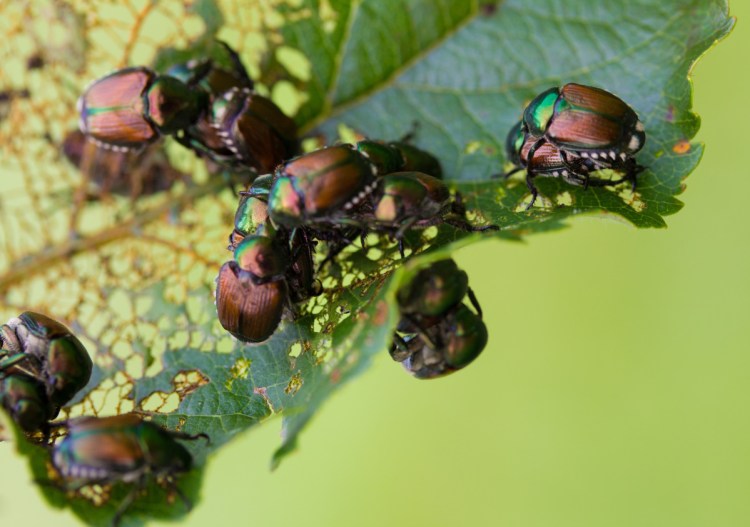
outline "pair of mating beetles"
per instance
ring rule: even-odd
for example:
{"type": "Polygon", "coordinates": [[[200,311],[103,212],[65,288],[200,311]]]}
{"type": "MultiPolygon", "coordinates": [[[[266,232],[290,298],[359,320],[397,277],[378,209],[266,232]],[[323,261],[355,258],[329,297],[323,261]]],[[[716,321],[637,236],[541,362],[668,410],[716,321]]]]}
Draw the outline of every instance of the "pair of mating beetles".
{"type": "Polygon", "coordinates": [[[86,417],[60,422],[50,422],[88,382],[92,371],[92,361],[83,345],[63,324],[40,313],[25,312],[0,327],[0,402],[10,416],[30,438],[42,432],[43,443],[48,443],[50,429],[63,427],[68,431],[62,440],[50,447],[51,460],[58,479],[50,483],[64,490],[75,490],[87,485],[121,482],[134,484],[131,491],[116,510],[113,523],[117,523],[140,489],[144,487],[150,477],[162,479],[181,497],[189,508],[190,503],[174,483],[173,476],[192,469],[192,456],[176,439],[208,438],[203,434],[194,436],[166,430],[133,414],[102,418],[86,417]]]}

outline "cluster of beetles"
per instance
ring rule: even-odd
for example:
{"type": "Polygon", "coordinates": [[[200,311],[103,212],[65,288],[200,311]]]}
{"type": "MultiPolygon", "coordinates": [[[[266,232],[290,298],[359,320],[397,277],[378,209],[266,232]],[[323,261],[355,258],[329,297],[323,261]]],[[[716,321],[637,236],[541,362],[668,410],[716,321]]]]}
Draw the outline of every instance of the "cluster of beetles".
{"type": "MultiPolygon", "coordinates": [[[[396,242],[403,261],[406,257],[405,238],[413,230],[444,224],[468,232],[497,230],[495,225],[474,225],[468,220],[461,196],[446,185],[438,158],[411,144],[411,134],[394,141],[367,139],[351,144],[337,144],[302,153],[296,125],[273,101],[258,94],[237,53],[224,43],[215,42],[224,59],[208,58],[177,65],[162,74],[145,67],[125,68],[94,81],[79,98],[80,129],[86,140],[104,153],[142,152],[167,135],[216,167],[245,177],[228,245],[233,257],[220,268],[216,282],[216,312],[221,326],[242,342],[261,343],[274,334],[283,319],[297,317],[301,305],[324,290],[317,275],[348,246],[359,240],[364,248],[368,233],[396,242]],[[318,246],[326,246],[326,254],[317,254],[318,246]]],[[[50,443],[52,465],[65,489],[120,481],[133,484],[133,489],[116,511],[115,524],[150,477],[164,479],[190,505],[171,477],[190,469],[193,458],[178,440],[200,438],[166,430],[134,414],[103,418],[89,417],[53,422],[59,411],[87,384],[93,366],[86,350],[67,328],[42,314],[26,312],[4,325],[0,334],[0,395],[3,405],[22,430],[50,443]],[[50,428],[65,428],[63,440],[49,442],[50,428]]],[[[577,187],[635,185],[642,168],[634,158],[646,140],[643,124],[630,106],[608,91],[578,83],[544,91],[530,102],[506,139],[506,158],[515,165],[504,177],[524,170],[532,207],[539,193],[533,179],[538,176],[558,177],[577,187]],[[604,169],[620,175],[614,179],[595,176],[604,169]]],[[[486,346],[488,336],[479,304],[465,273],[449,258],[424,266],[397,294],[400,317],[389,355],[416,378],[431,379],[452,373],[470,364],[486,346]]]]}

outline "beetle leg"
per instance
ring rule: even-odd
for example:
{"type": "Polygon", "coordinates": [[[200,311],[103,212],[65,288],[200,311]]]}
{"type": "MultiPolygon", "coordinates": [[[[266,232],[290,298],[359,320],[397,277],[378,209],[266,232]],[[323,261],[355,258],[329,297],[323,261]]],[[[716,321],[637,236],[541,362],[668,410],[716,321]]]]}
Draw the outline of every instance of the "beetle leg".
{"type": "Polygon", "coordinates": [[[321,273],[322,270],[326,265],[334,260],[336,255],[342,251],[344,247],[340,248],[336,247],[336,250],[330,249],[329,250],[325,258],[321,261],[316,270],[316,273],[321,273]]]}
{"type": "Polygon", "coordinates": [[[286,296],[284,301],[286,305],[286,309],[291,313],[292,320],[295,320],[301,316],[301,312],[299,306],[293,302],[290,292],[289,294],[290,288],[287,280],[285,280],[287,292],[286,296]]]}
{"type": "Polygon", "coordinates": [[[193,504],[176,484],[176,483],[170,480],[168,482],[170,489],[176,493],[184,504],[188,512],[192,510],[193,504]]]}
{"type": "Polygon", "coordinates": [[[45,421],[40,428],[41,433],[42,431],[43,440],[43,444],[50,447],[54,445],[50,444],[51,431],[51,427],[49,423],[45,421]]]}
{"type": "Polygon", "coordinates": [[[627,177],[622,178],[614,180],[610,180],[591,177],[588,181],[588,186],[593,187],[600,187],[615,186],[621,183],[627,179],[627,177]]]}
{"type": "Polygon", "coordinates": [[[464,217],[466,214],[466,210],[465,206],[463,202],[463,196],[457,190],[454,194],[454,198],[452,202],[451,201],[450,212],[453,214],[460,217],[464,217]]]}
{"type": "Polygon", "coordinates": [[[545,144],[547,141],[545,137],[540,137],[531,147],[528,152],[526,156],[526,160],[533,160],[536,150],[545,144]]]}
{"type": "Polygon", "coordinates": [[[637,163],[634,158],[630,158],[626,168],[626,174],[623,180],[631,181],[631,189],[633,192],[636,190],[637,182],[637,175],[644,171],[647,168],[637,163]]]}
{"type": "MultiPolygon", "coordinates": [[[[576,157],[571,159],[568,152],[564,150],[560,151],[561,158],[567,169],[570,175],[566,176],[563,174],[565,179],[574,184],[582,184],[583,177],[588,178],[590,167],[586,164],[592,161],[588,158],[576,157]]],[[[584,180],[583,185],[586,184],[584,180]]]]}
{"type": "Polygon", "coordinates": [[[433,350],[443,349],[443,345],[442,340],[439,334],[436,334],[437,339],[433,340],[426,331],[422,328],[420,326],[415,319],[414,319],[409,315],[404,315],[404,318],[411,324],[421,340],[430,348],[433,350]]]}
{"type": "Polygon", "coordinates": [[[587,190],[593,180],[590,177],[588,168],[585,163],[587,161],[592,162],[591,158],[583,158],[581,157],[573,159],[570,158],[568,152],[564,150],[560,150],[561,159],[570,173],[567,177],[563,171],[564,179],[571,183],[583,186],[584,190],[587,190]]]}
{"type": "Polygon", "coordinates": [[[631,190],[635,192],[636,184],[636,176],[638,172],[634,172],[632,167],[629,166],[625,168],[626,172],[625,175],[618,179],[614,180],[593,180],[591,184],[594,184],[593,181],[596,181],[596,186],[615,186],[621,183],[626,182],[631,182],[631,190]]]}
{"type": "Polygon", "coordinates": [[[393,346],[390,352],[392,359],[397,362],[402,362],[408,358],[411,354],[408,348],[408,345],[402,337],[396,333],[394,333],[393,338],[393,346]]]}
{"type": "Polygon", "coordinates": [[[222,46],[227,53],[232,64],[234,71],[240,79],[248,88],[253,89],[254,83],[247,72],[237,52],[233,50],[230,46],[223,41],[215,38],[215,42],[222,46]]]}
{"type": "Polygon", "coordinates": [[[0,327],[0,348],[14,353],[20,353],[24,351],[15,329],[16,325],[9,324],[5,324],[0,327]]]}
{"type": "Polygon", "coordinates": [[[502,178],[506,180],[510,178],[513,175],[519,172],[524,170],[524,167],[517,167],[505,173],[501,173],[492,175],[489,177],[492,179],[502,178]]]}
{"type": "Polygon", "coordinates": [[[7,355],[0,359],[0,373],[14,366],[27,359],[29,355],[22,353],[17,353],[13,355],[7,355]]]}
{"type": "Polygon", "coordinates": [[[489,225],[475,226],[468,222],[466,219],[459,216],[449,217],[451,216],[443,218],[443,222],[448,224],[458,229],[468,232],[482,232],[490,230],[495,231],[499,231],[500,227],[496,225],[489,225]]]}
{"type": "Polygon", "coordinates": [[[38,381],[44,383],[47,381],[42,371],[42,365],[38,359],[35,356],[25,353],[24,354],[14,355],[9,358],[8,364],[5,364],[5,361],[0,361],[0,373],[5,370],[13,367],[15,372],[21,373],[38,381]],[[24,364],[24,359],[26,359],[26,363],[24,364]]]}
{"type": "Polygon", "coordinates": [[[534,185],[532,181],[536,174],[532,170],[527,170],[526,183],[527,187],[531,193],[532,198],[528,205],[525,207],[525,211],[530,210],[533,206],[538,196],[539,192],[535,185],[534,185]]]}
{"type": "Polygon", "coordinates": [[[145,484],[145,477],[142,476],[122,501],[119,505],[112,519],[112,527],[118,527],[123,515],[132,504],[138,492],[144,488],[145,484]]]}
{"type": "Polygon", "coordinates": [[[476,296],[474,292],[471,287],[468,287],[467,293],[470,301],[472,305],[476,310],[479,317],[481,320],[483,317],[483,312],[476,296]]]}
{"type": "Polygon", "coordinates": [[[58,482],[50,479],[34,478],[33,483],[42,487],[52,488],[57,490],[61,492],[64,492],[68,490],[78,490],[76,489],[70,489],[58,482]]]}
{"type": "Polygon", "coordinates": [[[301,235],[304,237],[303,244],[298,246],[294,247],[294,240],[298,233],[304,233],[304,229],[301,229],[295,226],[291,231],[289,237],[289,249],[291,249],[291,252],[289,260],[291,262],[296,262],[300,255],[302,250],[305,249],[309,242],[307,236],[303,234],[301,235]]]}
{"type": "Polygon", "coordinates": [[[196,147],[198,146],[194,144],[187,138],[184,130],[180,130],[172,136],[180,145],[193,152],[200,158],[204,158],[204,152],[196,147]]]}
{"type": "MultiPolygon", "coordinates": [[[[450,214],[441,218],[443,222],[465,231],[470,232],[482,232],[488,230],[499,230],[499,226],[493,225],[481,226],[477,227],[468,222],[465,217],[466,213],[466,208],[463,202],[463,197],[457,190],[454,195],[454,200],[451,204],[450,214]]],[[[440,219],[439,219],[432,225],[440,223],[440,219]]]]}
{"type": "Polygon", "coordinates": [[[68,428],[70,420],[66,419],[61,421],[49,422],[48,425],[52,428],[68,428]]]}
{"type": "MultiPolygon", "coordinates": [[[[413,227],[413,225],[419,221],[419,218],[413,217],[406,220],[393,236],[397,240],[401,241],[405,235],[407,231],[413,227]]],[[[403,259],[403,252],[402,257],[403,259]]]]}
{"type": "Polygon", "coordinates": [[[210,72],[213,66],[213,61],[209,59],[202,62],[199,67],[196,67],[192,76],[184,82],[191,87],[195,86],[203,80],[210,72]]]}
{"type": "MultiPolygon", "coordinates": [[[[328,241],[328,252],[326,256],[316,269],[316,273],[320,273],[321,271],[328,263],[333,261],[337,255],[343,251],[347,246],[353,243],[352,240],[343,235],[343,232],[339,238],[340,239],[328,241]],[[342,239],[345,243],[342,243],[342,239]]],[[[353,231],[348,233],[356,236],[357,230],[353,231]]]]}

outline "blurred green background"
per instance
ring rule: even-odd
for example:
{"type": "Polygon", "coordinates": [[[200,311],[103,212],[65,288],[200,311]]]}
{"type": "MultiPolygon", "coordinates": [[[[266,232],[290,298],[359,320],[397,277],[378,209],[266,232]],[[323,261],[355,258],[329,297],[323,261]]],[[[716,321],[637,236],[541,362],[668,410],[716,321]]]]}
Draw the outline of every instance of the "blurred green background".
{"type": "MultiPolygon", "coordinates": [[[[749,72],[750,34],[743,25],[750,16],[750,1],[732,5],[739,28],[699,63],[694,72],[695,108],[704,120],[698,138],[707,144],[704,160],[688,181],[684,211],[668,219],[668,230],[639,231],[609,220],[577,218],[566,231],[530,237],[525,244],[486,242],[464,250],[457,255],[482,303],[491,335],[489,347],[473,366],[452,377],[430,382],[414,381],[383,353],[368,373],[338,392],[303,434],[299,451],[270,474],[269,459],[278,442],[279,420],[270,422],[227,446],[209,463],[201,502],[186,520],[186,525],[343,526],[407,525],[600,526],[750,526],[750,230],[746,205],[750,194],[750,171],[745,162],[750,140],[749,72]]],[[[44,506],[22,462],[12,455],[10,445],[0,445],[0,525],[76,525],[75,519],[44,506]]]]}

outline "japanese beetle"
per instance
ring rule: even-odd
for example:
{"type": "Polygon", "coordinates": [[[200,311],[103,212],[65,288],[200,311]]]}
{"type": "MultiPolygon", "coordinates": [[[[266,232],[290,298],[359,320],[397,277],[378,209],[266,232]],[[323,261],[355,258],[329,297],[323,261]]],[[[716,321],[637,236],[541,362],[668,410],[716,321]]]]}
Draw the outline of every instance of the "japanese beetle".
{"type": "Polygon", "coordinates": [[[17,354],[21,352],[33,358],[24,364],[24,370],[31,374],[44,384],[50,404],[57,410],[71,400],[89,381],[93,365],[90,356],[79,340],[62,324],[42,314],[31,312],[24,312],[16,318],[9,320],[7,324],[3,325],[0,337],[3,349],[17,354]]]}
{"type": "Polygon", "coordinates": [[[409,283],[397,291],[397,298],[400,312],[404,315],[414,315],[422,317],[432,317],[442,315],[460,303],[469,291],[467,274],[457,266],[451,258],[435,262],[419,271],[409,283]]]}
{"type": "Polygon", "coordinates": [[[220,165],[235,169],[257,170],[257,167],[245,166],[241,165],[234,152],[228,147],[220,126],[214,122],[215,104],[217,111],[225,105],[224,96],[234,89],[243,90],[252,90],[254,85],[238,54],[224,42],[217,40],[216,42],[228,59],[228,68],[217,60],[210,58],[200,60],[192,60],[187,63],[175,65],[167,71],[167,74],[178,78],[187,84],[204,90],[209,95],[209,105],[196,122],[175,137],[183,145],[197,153],[201,157],[206,157],[220,165]]]}
{"type": "Polygon", "coordinates": [[[234,252],[234,256],[237,263],[242,270],[244,275],[255,284],[260,284],[282,280],[289,263],[285,245],[276,238],[272,238],[265,236],[255,235],[247,237],[240,242],[234,252]]]}
{"type": "Polygon", "coordinates": [[[523,132],[521,121],[510,132],[506,140],[506,156],[518,167],[504,175],[506,178],[518,171],[526,169],[526,183],[532,194],[532,199],[527,208],[532,206],[539,192],[533,183],[533,179],[538,176],[558,177],[570,184],[587,188],[591,186],[615,186],[627,180],[631,181],[635,186],[635,176],[644,168],[635,164],[632,157],[617,166],[627,171],[624,177],[612,180],[590,177],[590,173],[602,169],[591,158],[577,157],[568,153],[549,142],[539,141],[538,137],[523,132]]]}
{"type": "Polygon", "coordinates": [[[378,224],[399,226],[403,231],[413,226],[429,226],[441,221],[443,213],[450,211],[452,202],[450,191],[444,183],[436,178],[420,172],[397,172],[381,177],[372,195],[374,211],[373,215],[375,220],[378,224]]]}
{"type": "Polygon", "coordinates": [[[542,93],[530,102],[523,113],[523,120],[525,131],[534,136],[545,139],[563,150],[601,162],[603,167],[619,158],[622,162],[642,149],[646,137],[643,125],[634,110],[615,95],[605,90],[590,86],[570,83],[560,88],[552,88],[542,93]]]}
{"type": "Polygon", "coordinates": [[[496,225],[474,226],[466,220],[465,211],[460,194],[457,193],[455,199],[451,197],[450,191],[443,181],[429,175],[418,172],[397,172],[380,177],[371,196],[372,206],[372,218],[363,220],[364,225],[373,230],[390,232],[399,243],[399,247],[403,257],[402,238],[408,230],[414,228],[423,228],[444,223],[465,231],[472,232],[498,229],[496,225]]]}
{"type": "Polygon", "coordinates": [[[193,124],[208,107],[208,95],[202,90],[193,88],[173,77],[158,75],[146,67],[131,67],[116,71],[93,82],[79,99],[78,104],[81,131],[102,146],[118,150],[125,150],[139,147],[155,141],[163,134],[172,134],[193,124]]]}
{"type": "Polygon", "coordinates": [[[343,223],[351,223],[349,214],[355,206],[364,200],[374,188],[376,171],[374,165],[350,145],[338,145],[320,149],[297,157],[284,163],[276,169],[273,184],[268,195],[269,214],[274,223],[290,228],[303,226],[310,227],[321,225],[337,225],[343,223]]]}
{"type": "Polygon", "coordinates": [[[273,179],[272,174],[266,174],[256,178],[251,185],[248,190],[240,192],[240,200],[235,214],[233,231],[230,235],[228,249],[234,251],[239,243],[247,236],[252,233],[272,236],[275,231],[273,226],[269,220],[267,198],[273,179]]]}
{"type": "Polygon", "coordinates": [[[261,174],[269,173],[284,160],[293,156],[298,151],[297,128],[293,120],[288,117],[269,99],[262,96],[247,88],[239,88],[235,87],[213,102],[211,109],[212,114],[211,118],[212,124],[224,147],[232,152],[234,159],[221,158],[223,163],[249,168],[261,174]]]}
{"type": "Polygon", "coordinates": [[[445,360],[449,368],[456,370],[465,367],[475,359],[486,346],[488,339],[487,329],[479,314],[475,313],[461,303],[457,308],[451,311],[442,321],[443,341],[445,360]]]}
{"type": "Polygon", "coordinates": [[[310,239],[308,231],[304,229],[294,229],[291,234],[290,246],[291,258],[291,263],[287,271],[286,278],[289,285],[290,300],[296,304],[318,295],[322,292],[322,284],[315,278],[313,257],[314,253],[314,242],[310,239]]]}
{"type": "Polygon", "coordinates": [[[355,149],[366,157],[370,162],[374,164],[378,175],[383,175],[395,172],[410,171],[425,173],[437,178],[442,178],[442,169],[438,160],[429,153],[414,146],[405,141],[387,142],[372,140],[363,140],[354,144],[355,149]]]}
{"type": "Polygon", "coordinates": [[[37,379],[20,373],[6,374],[0,370],[0,403],[23,431],[30,434],[40,430],[47,436],[48,421],[54,418],[57,413],[50,404],[44,386],[37,379]]]}
{"type": "Polygon", "coordinates": [[[223,328],[242,341],[255,343],[264,341],[271,336],[278,326],[289,299],[289,291],[286,279],[286,272],[289,265],[284,248],[270,237],[252,235],[244,238],[238,245],[234,254],[234,259],[224,264],[221,268],[217,279],[216,300],[218,318],[223,328]]]}
{"type": "Polygon", "coordinates": [[[561,177],[568,180],[577,174],[571,174],[572,168],[565,160],[560,150],[553,143],[543,142],[537,145],[538,138],[522,131],[520,122],[510,132],[506,141],[507,155],[518,166],[524,168],[534,176],[539,175],[546,175],[554,177],[561,177]],[[530,157],[532,147],[534,149],[532,157],[530,157]]]}
{"type": "Polygon", "coordinates": [[[23,346],[16,337],[15,332],[6,325],[0,329],[0,403],[25,433],[31,433],[41,430],[47,435],[48,431],[47,422],[56,416],[58,410],[50,405],[44,385],[35,375],[41,371],[41,364],[36,357],[23,352],[23,346]]]}
{"type": "Polygon", "coordinates": [[[186,179],[187,175],[172,167],[165,153],[159,144],[150,144],[139,150],[117,151],[103,147],[87,138],[80,130],[77,129],[68,133],[63,140],[62,151],[65,156],[94,186],[95,190],[89,197],[97,198],[110,193],[129,196],[133,198],[143,195],[149,195],[169,189],[178,180],[186,179]]]}
{"type": "Polygon", "coordinates": [[[143,489],[150,478],[163,478],[184,502],[188,510],[193,506],[174,483],[173,477],[191,470],[193,463],[192,455],[177,439],[191,440],[200,437],[208,439],[206,434],[191,435],[169,431],[132,413],[103,418],[93,417],[80,418],[66,422],[67,436],[53,447],[51,457],[53,466],[62,480],[62,487],[68,490],[76,490],[88,485],[99,484],[105,485],[120,482],[134,485],[132,490],[118,506],[113,519],[113,525],[117,525],[123,515],[136,497],[137,492],[143,489]]]}
{"type": "Polygon", "coordinates": [[[463,304],[460,304],[430,324],[417,327],[404,319],[397,330],[407,333],[402,337],[396,334],[391,352],[392,357],[403,365],[408,372],[420,379],[429,379],[444,376],[463,368],[476,359],[486,346],[488,339],[487,329],[480,317],[463,304]]]}
{"type": "Polygon", "coordinates": [[[218,53],[225,55],[225,60],[218,60],[218,58],[207,58],[199,60],[191,60],[185,63],[177,64],[169,68],[165,74],[178,79],[188,85],[197,86],[208,92],[212,99],[220,97],[234,88],[244,88],[253,89],[254,85],[239,56],[229,45],[218,39],[213,42],[222,50],[218,53]]]}

